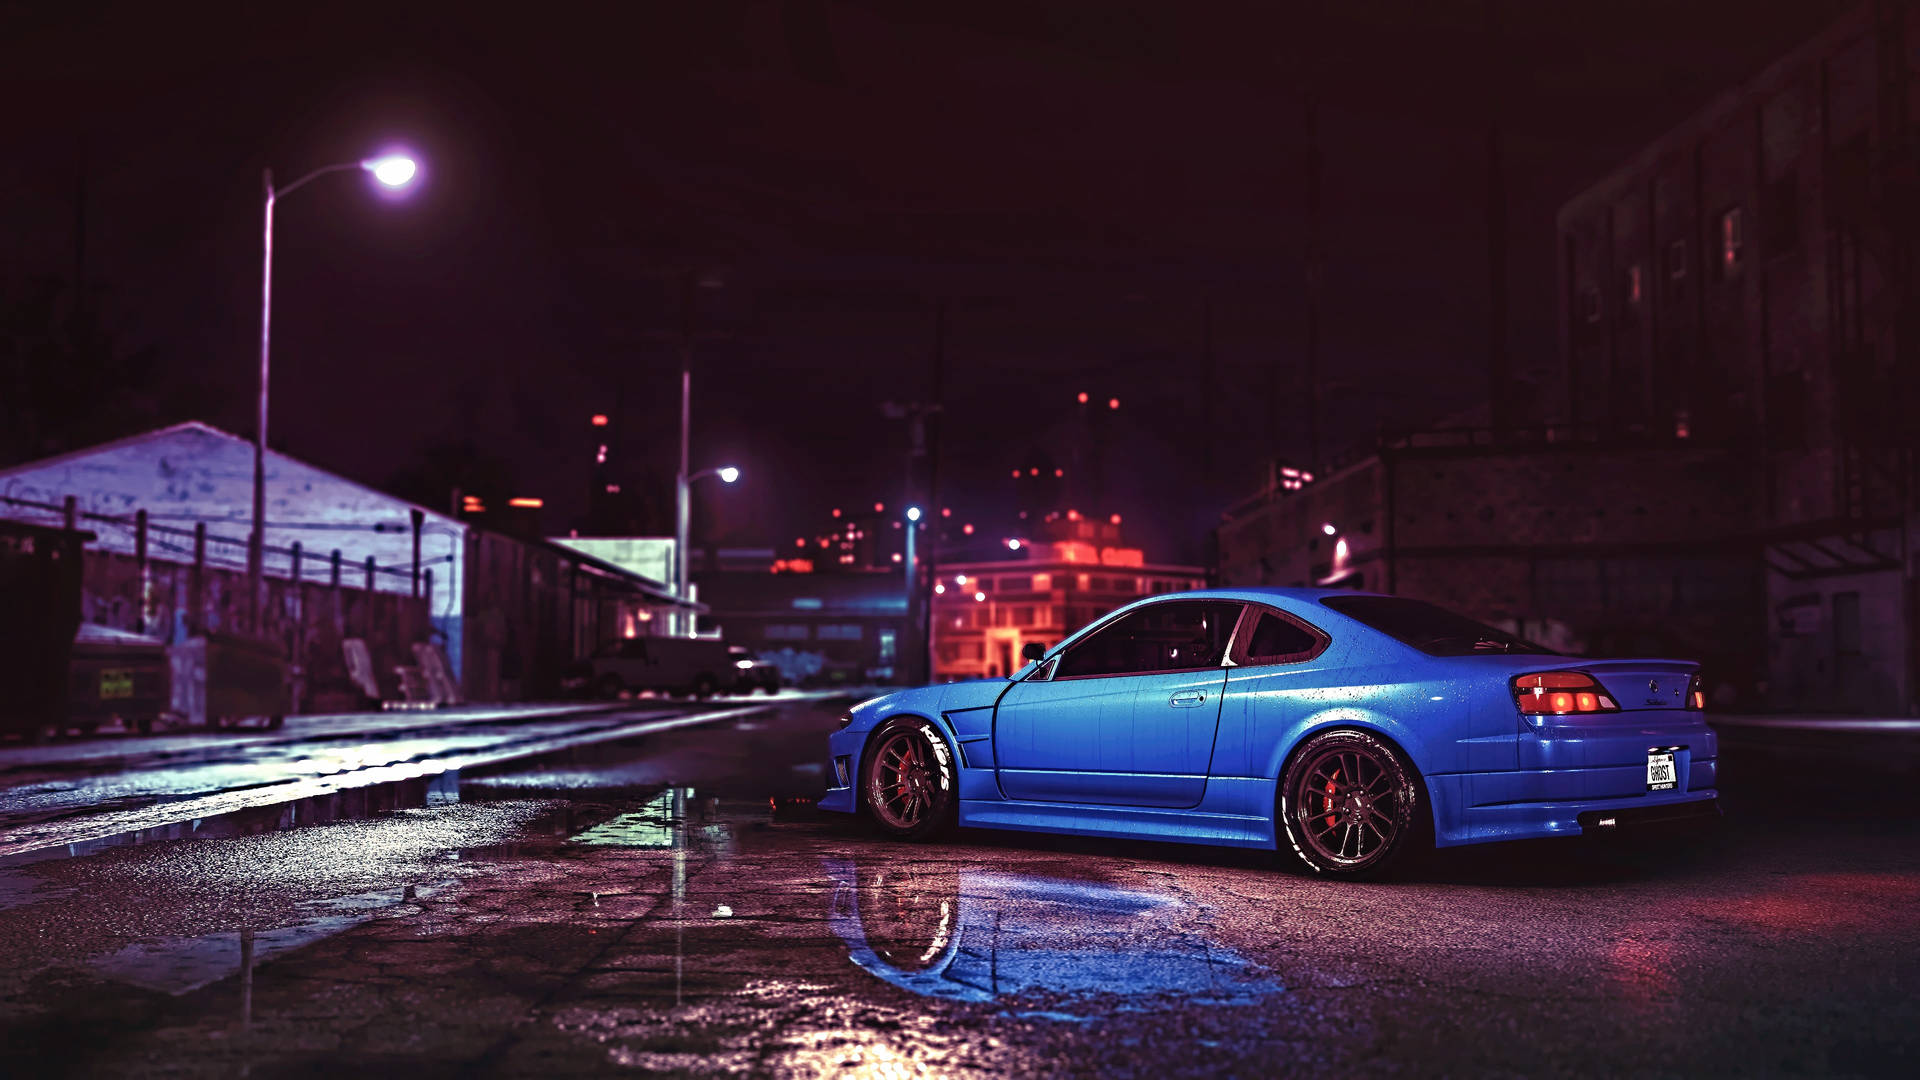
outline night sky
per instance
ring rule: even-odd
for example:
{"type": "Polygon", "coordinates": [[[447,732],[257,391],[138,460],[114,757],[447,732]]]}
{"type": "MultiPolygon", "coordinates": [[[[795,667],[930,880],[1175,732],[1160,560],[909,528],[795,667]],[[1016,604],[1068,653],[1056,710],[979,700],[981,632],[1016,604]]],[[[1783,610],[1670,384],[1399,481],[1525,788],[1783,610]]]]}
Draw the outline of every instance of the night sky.
{"type": "Polygon", "coordinates": [[[948,308],[945,479],[957,515],[985,520],[1010,509],[1008,469],[1037,445],[1062,452],[1079,390],[1122,399],[1109,502],[1156,558],[1197,561],[1221,506],[1258,486],[1269,450],[1304,456],[1302,87],[1320,87],[1328,261],[1323,339],[1328,450],[1362,439],[1378,424],[1431,421],[1484,396],[1487,329],[1484,153],[1492,73],[1505,126],[1514,368],[1543,368],[1554,357],[1553,214],[1566,195],[1850,5],[1576,0],[1508,5],[1500,49],[1490,51],[1481,2],[1262,4],[709,0],[624,5],[1,3],[0,276],[73,272],[76,191],[86,189],[86,270],[127,341],[157,347],[171,370],[211,387],[199,418],[249,433],[257,330],[260,168],[282,176],[404,144],[423,160],[424,180],[404,201],[380,198],[358,174],[326,179],[284,201],[276,239],[274,442],[295,455],[379,484],[436,442],[471,434],[511,462],[523,492],[548,498],[550,531],[561,531],[585,502],[591,412],[616,415],[615,461],[667,480],[675,462],[679,274],[700,274],[694,464],[739,463],[748,476],[736,490],[704,492],[703,528],[724,544],[784,544],[821,526],[827,507],[899,496],[906,435],[878,406],[931,395],[935,308],[948,308]],[[1210,308],[1215,360],[1209,387],[1201,340],[1210,308]]]}

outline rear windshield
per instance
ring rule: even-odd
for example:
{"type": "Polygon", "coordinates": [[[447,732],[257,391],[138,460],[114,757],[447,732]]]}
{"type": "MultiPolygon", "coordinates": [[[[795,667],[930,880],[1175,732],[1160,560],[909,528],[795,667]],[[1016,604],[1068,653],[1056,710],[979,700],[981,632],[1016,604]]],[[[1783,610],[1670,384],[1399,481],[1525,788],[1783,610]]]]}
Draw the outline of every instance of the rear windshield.
{"type": "Polygon", "coordinates": [[[1341,596],[1321,599],[1324,605],[1430,655],[1441,656],[1459,656],[1485,653],[1558,655],[1553,650],[1423,601],[1390,596],[1341,596]]]}

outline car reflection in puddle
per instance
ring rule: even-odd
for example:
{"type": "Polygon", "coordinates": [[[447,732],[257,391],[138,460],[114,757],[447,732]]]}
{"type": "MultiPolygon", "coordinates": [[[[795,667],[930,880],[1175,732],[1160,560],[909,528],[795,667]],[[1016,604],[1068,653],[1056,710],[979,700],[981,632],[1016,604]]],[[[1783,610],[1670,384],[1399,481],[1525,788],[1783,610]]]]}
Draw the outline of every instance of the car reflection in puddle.
{"type": "Polygon", "coordinates": [[[919,995],[972,1003],[1003,1001],[1015,1016],[1091,1020],[1111,1012],[1142,1010],[1160,1001],[1219,1006],[1251,1005],[1285,988],[1256,964],[1211,943],[1193,928],[1195,909],[1176,896],[1079,881],[961,868],[864,869],[853,860],[827,859],[824,864],[835,886],[828,920],[854,963],[878,978],[919,995]]]}

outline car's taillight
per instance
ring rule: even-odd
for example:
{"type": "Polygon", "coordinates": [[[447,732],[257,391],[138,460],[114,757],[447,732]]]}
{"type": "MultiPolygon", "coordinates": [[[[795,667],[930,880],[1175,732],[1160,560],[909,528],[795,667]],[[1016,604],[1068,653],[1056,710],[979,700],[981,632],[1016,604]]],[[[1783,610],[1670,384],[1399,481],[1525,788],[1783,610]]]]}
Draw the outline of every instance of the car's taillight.
{"type": "Polygon", "coordinates": [[[1691,678],[1687,692],[1685,708],[1691,711],[1704,711],[1705,704],[1702,675],[1697,672],[1691,678]]]}
{"type": "Polygon", "coordinates": [[[1559,671],[1516,676],[1511,683],[1516,703],[1523,714],[1571,714],[1617,712],[1619,707],[1592,676],[1578,671],[1559,671]]]}

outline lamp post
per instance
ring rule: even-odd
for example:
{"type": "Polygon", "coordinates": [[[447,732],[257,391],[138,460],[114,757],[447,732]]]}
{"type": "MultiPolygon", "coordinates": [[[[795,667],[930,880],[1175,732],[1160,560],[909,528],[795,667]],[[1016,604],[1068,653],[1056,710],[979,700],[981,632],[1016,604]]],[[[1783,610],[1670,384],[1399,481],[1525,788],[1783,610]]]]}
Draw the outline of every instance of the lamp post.
{"type": "MultiPolygon", "coordinates": [[[[692,483],[708,477],[718,477],[723,483],[732,484],[739,478],[740,470],[732,466],[705,469],[691,474],[686,473],[684,452],[685,442],[683,425],[683,460],[676,487],[675,595],[683,604],[689,601],[689,566],[688,553],[690,526],[690,497],[692,483]]],[[[684,611],[676,613],[676,618],[685,620],[686,636],[693,636],[695,629],[691,616],[684,611]]]]}
{"type": "Polygon", "coordinates": [[[917,629],[919,624],[916,614],[920,600],[917,576],[916,537],[923,511],[917,506],[909,506],[905,513],[907,519],[904,557],[906,600],[906,633],[899,652],[908,682],[921,681],[919,669],[925,651],[918,639],[917,629]]]}
{"type": "Polygon", "coordinates": [[[277,200],[323,175],[357,169],[370,173],[380,183],[390,188],[402,188],[413,180],[418,169],[413,159],[402,155],[390,155],[358,161],[338,163],[314,169],[282,188],[275,187],[271,168],[264,170],[263,272],[260,329],[258,397],[253,467],[251,525],[248,548],[249,623],[255,636],[262,634],[261,601],[265,514],[264,464],[268,435],[270,368],[270,335],[273,232],[277,200]]]}

